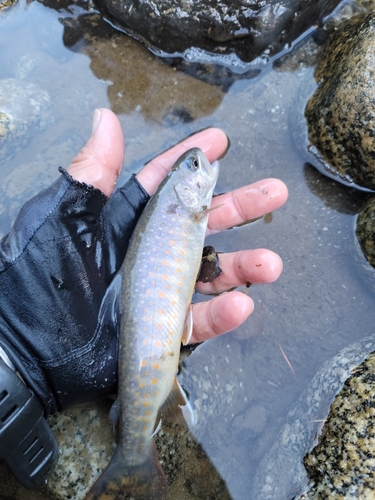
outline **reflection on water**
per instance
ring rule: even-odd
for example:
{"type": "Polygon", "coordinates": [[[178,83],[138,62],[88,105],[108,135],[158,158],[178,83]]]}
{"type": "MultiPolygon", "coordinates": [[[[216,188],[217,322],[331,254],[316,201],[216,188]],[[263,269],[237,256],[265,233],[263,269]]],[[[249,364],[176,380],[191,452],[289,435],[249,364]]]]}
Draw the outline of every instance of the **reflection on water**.
{"type": "Polygon", "coordinates": [[[295,145],[298,130],[291,131],[303,115],[303,104],[298,98],[312,79],[312,69],[296,63],[291,71],[268,68],[255,78],[234,81],[231,86],[209,84],[209,80],[197,79],[156,58],[137,42],[115,31],[93,12],[77,18],[79,7],[51,9],[36,2],[21,2],[0,15],[0,80],[11,78],[25,84],[32,84],[51,97],[54,121],[42,130],[32,123],[27,130],[27,145],[1,164],[0,232],[6,232],[23,202],[56,178],[58,165],[66,167],[90,134],[92,112],[95,107],[111,107],[119,116],[126,136],[127,150],[123,179],[148,159],[192,132],[211,125],[222,127],[231,139],[231,148],[223,161],[217,191],[222,192],[265,177],[279,177],[288,185],[290,196],[288,203],[270,218],[211,237],[209,241],[217,250],[228,251],[252,247],[268,247],[279,253],[284,260],[284,271],[279,281],[271,286],[252,286],[247,293],[253,297],[256,307],[253,316],[237,331],[200,346],[187,360],[181,378],[191,396],[199,421],[193,432],[225,481],[232,498],[238,500],[249,498],[252,482],[259,463],[274,443],[288,413],[323,362],[354,341],[372,334],[375,317],[372,296],[358,276],[353,261],[354,216],[365,195],[339,185],[307,166],[295,145]],[[293,366],[295,377],[283,356],[282,349],[293,366]]]}

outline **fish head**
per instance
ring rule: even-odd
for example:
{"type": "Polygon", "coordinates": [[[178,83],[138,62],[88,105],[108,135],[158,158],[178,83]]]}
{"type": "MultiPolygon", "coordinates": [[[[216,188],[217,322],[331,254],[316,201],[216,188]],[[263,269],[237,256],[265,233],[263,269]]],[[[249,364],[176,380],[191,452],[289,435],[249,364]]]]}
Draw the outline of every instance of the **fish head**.
{"type": "Polygon", "coordinates": [[[219,162],[210,163],[202,151],[198,148],[192,148],[180,157],[172,168],[172,177],[175,191],[181,204],[191,212],[196,213],[200,213],[208,208],[210,205],[213,192],[219,173],[219,162]]]}

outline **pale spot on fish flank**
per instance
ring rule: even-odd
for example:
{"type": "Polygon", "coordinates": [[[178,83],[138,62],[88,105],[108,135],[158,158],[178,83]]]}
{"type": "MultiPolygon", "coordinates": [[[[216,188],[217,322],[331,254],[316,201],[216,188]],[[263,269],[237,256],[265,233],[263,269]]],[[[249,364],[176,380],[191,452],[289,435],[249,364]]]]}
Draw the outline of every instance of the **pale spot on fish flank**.
{"type": "Polygon", "coordinates": [[[169,245],[174,246],[175,246],[176,242],[173,240],[169,240],[168,243],[169,245]]]}
{"type": "Polygon", "coordinates": [[[170,255],[171,251],[167,249],[163,252],[167,255],[170,255]]]}
{"type": "Polygon", "coordinates": [[[164,298],[165,296],[165,292],[160,291],[158,294],[159,299],[160,298],[164,298]]]}
{"type": "Polygon", "coordinates": [[[161,341],[157,339],[157,340],[154,341],[155,348],[156,347],[160,347],[162,346],[162,342],[161,341]]]}
{"type": "Polygon", "coordinates": [[[168,281],[169,280],[169,276],[167,275],[162,275],[162,280],[164,281],[168,281]]]}
{"type": "Polygon", "coordinates": [[[152,294],[151,293],[151,289],[147,289],[145,293],[148,295],[152,294]]]}
{"type": "Polygon", "coordinates": [[[168,266],[168,262],[166,261],[161,261],[161,265],[165,267],[168,266]]]}

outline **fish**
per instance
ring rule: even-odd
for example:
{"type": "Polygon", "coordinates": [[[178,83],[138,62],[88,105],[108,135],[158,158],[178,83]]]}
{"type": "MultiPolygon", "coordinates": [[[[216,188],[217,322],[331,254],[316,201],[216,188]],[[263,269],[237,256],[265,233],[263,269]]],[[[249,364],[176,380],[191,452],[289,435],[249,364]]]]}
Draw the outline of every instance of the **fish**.
{"type": "Polygon", "coordinates": [[[121,276],[118,372],[118,443],[109,464],[88,492],[85,500],[163,500],[167,493],[167,481],[159,460],[153,437],[158,430],[163,418],[192,419],[190,404],[176,378],[181,344],[187,344],[192,332],[192,297],[199,272],[212,195],[219,173],[219,162],[211,164],[200,149],[194,147],[179,158],[144,209],[131,238],[125,259],[119,272],[121,276]]]}

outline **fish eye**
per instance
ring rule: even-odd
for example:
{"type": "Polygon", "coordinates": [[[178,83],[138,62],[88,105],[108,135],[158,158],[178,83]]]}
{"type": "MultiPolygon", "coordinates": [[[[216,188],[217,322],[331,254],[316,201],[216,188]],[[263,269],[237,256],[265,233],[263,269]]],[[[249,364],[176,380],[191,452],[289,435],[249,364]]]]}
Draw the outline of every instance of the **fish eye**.
{"type": "Polygon", "coordinates": [[[199,165],[199,163],[197,159],[192,157],[190,159],[189,157],[185,163],[188,168],[193,171],[195,171],[198,169],[199,165]]]}

